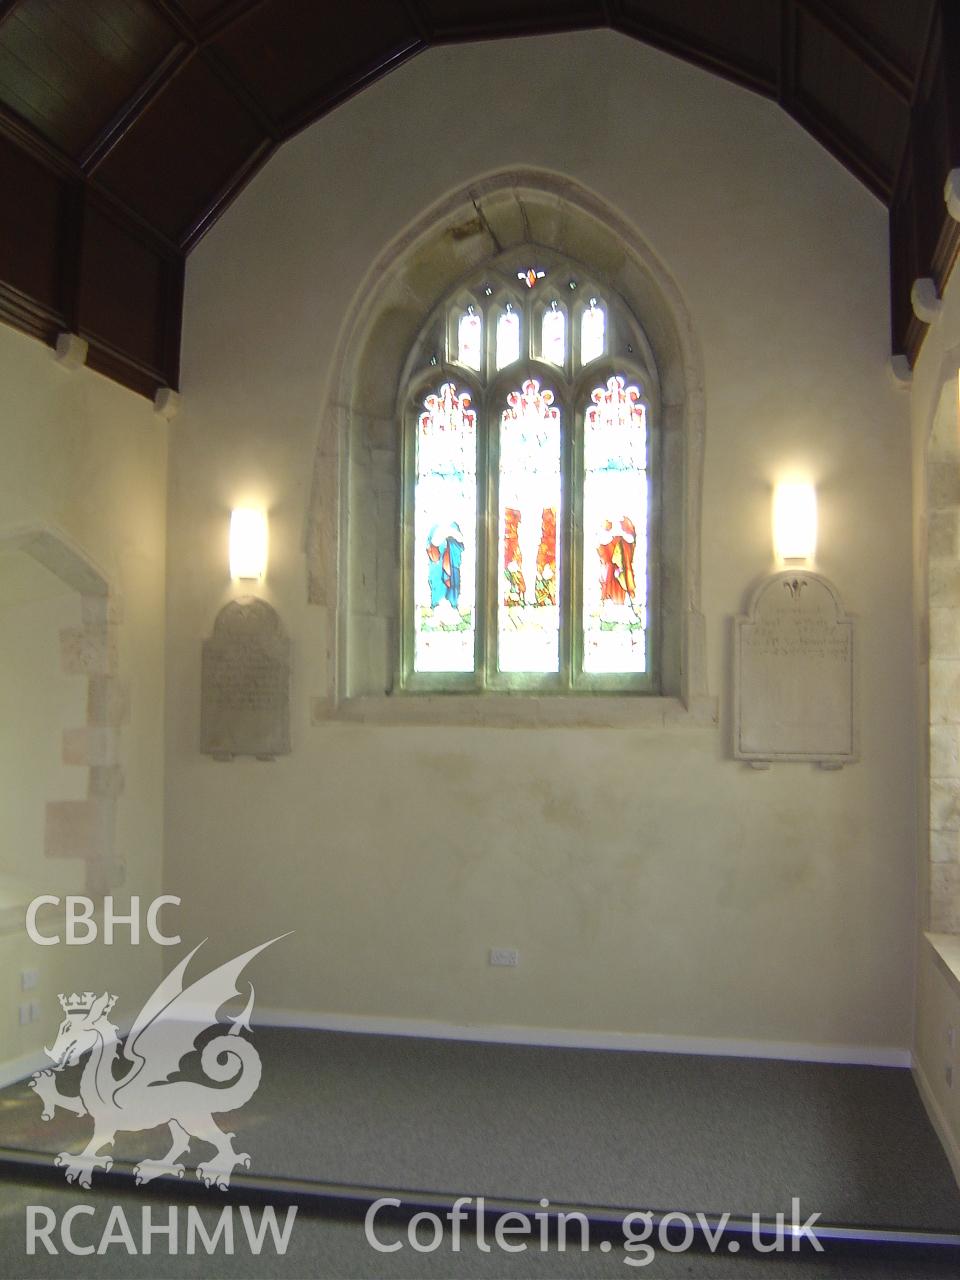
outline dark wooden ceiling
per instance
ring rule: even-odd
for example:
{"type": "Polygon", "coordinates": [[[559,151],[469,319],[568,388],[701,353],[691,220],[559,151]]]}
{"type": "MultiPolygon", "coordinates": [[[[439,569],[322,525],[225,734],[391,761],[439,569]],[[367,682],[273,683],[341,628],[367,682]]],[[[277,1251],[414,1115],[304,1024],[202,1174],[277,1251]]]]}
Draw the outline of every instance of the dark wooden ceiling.
{"type": "Polygon", "coordinates": [[[892,209],[893,349],[914,356],[924,333],[909,311],[909,288],[915,276],[932,274],[941,284],[957,252],[955,225],[946,218],[941,192],[946,172],[960,161],[958,0],[350,0],[24,0],[0,0],[0,316],[50,341],[64,328],[88,338],[92,365],[145,393],[177,381],[183,258],[279,142],[430,44],[607,26],[683,57],[777,101],[892,209]]]}

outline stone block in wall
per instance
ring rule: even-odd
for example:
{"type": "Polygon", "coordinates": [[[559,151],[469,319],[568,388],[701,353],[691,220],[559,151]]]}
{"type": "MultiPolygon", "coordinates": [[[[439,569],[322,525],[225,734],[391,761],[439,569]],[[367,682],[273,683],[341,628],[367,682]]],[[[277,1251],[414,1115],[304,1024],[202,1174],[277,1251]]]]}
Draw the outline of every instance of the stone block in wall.
{"type": "Polygon", "coordinates": [[[932,608],[929,613],[929,652],[931,658],[960,658],[960,611],[947,608],[932,608]]]}
{"type": "Polygon", "coordinates": [[[355,616],[350,619],[352,639],[350,649],[349,690],[351,694],[371,694],[382,693],[392,688],[394,676],[393,647],[393,626],[390,620],[372,616],[355,616]]]}
{"type": "Polygon", "coordinates": [[[946,779],[960,777],[960,726],[948,724],[934,724],[930,731],[930,774],[931,778],[946,779]]]}
{"type": "Polygon", "coordinates": [[[114,799],[121,795],[124,789],[125,781],[123,769],[118,763],[109,765],[96,765],[91,767],[88,785],[88,792],[91,797],[109,798],[114,799]]]}
{"type": "Polygon", "coordinates": [[[350,589],[350,602],[353,613],[374,614],[376,610],[377,547],[379,527],[377,509],[377,496],[370,483],[369,474],[356,474],[351,488],[349,514],[349,542],[351,562],[350,589]]]}
{"type": "Polygon", "coordinates": [[[110,801],[98,797],[84,800],[54,801],[46,805],[45,856],[52,858],[77,858],[89,861],[102,860],[109,855],[112,843],[113,807],[110,801]]]}
{"type": "Polygon", "coordinates": [[[956,508],[931,512],[928,521],[928,553],[931,558],[943,558],[956,560],[958,553],[958,530],[960,526],[960,512],[956,508]]]}
{"type": "Polygon", "coordinates": [[[319,472],[316,477],[312,516],[307,539],[307,552],[309,571],[308,591],[311,604],[329,605],[336,597],[339,532],[339,503],[336,466],[331,464],[328,470],[319,472]]]}
{"type": "Polygon", "coordinates": [[[395,618],[399,611],[399,579],[395,549],[379,549],[377,557],[376,598],[376,612],[379,617],[395,618]]]}
{"type": "Polygon", "coordinates": [[[949,779],[932,779],[930,785],[930,831],[949,831],[960,830],[960,781],[949,779]]]}
{"type": "Polygon", "coordinates": [[[960,505],[960,462],[955,458],[942,458],[938,457],[929,459],[927,468],[928,486],[928,504],[931,511],[960,505]]]}
{"type": "Polygon", "coordinates": [[[931,724],[960,724],[960,659],[931,658],[929,666],[929,695],[931,724]]]}
{"type": "Polygon", "coordinates": [[[64,730],[62,752],[64,764],[89,767],[96,765],[111,765],[116,763],[117,749],[117,735],[113,728],[84,726],[84,727],[64,730]]]}
{"type": "Polygon", "coordinates": [[[65,628],[60,631],[61,659],[62,670],[68,674],[89,675],[112,675],[116,672],[118,661],[117,629],[107,624],[92,624],[84,626],[65,628]]]}
{"type": "Polygon", "coordinates": [[[954,608],[960,607],[960,561],[934,560],[929,563],[929,601],[931,608],[937,607],[954,608]]]}
{"type": "Polygon", "coordinates": [[[371,451],[371,458],[374,487],[380,492],[392,495],[396,493],[398,483],[399,465],[397,451],[393,449],[380,449],[376,448],[371,451]]]}
{"type": "Polygon", "coordinates": [[[931,910],[930,927],[933,932],[960,933],[960,864],[938,863],[931,866],[930,873],[930,904],[931,910]]]}
{"type": "Polygon", "coordinates": [[[81,617],[84,625],[101,625],[106,624],[119,625],[123,619],[123,611],[121,601],[116,592],[108,595],[84,595],[81,600],[81,617]]]}
{"type": "Polygon", "coordinates": [[[960,831],[931,831],[930,836],[930,863],[960,863],[960,831]]]}
{"type": "Polygon", "coordinates": [[[130,708],[129,687],[126,683],[111,677],[103,676],[93,676],[89,681],[87,705],[87,717],[89,725],[106,726],[117,728],[128,721],[130,708]]]}

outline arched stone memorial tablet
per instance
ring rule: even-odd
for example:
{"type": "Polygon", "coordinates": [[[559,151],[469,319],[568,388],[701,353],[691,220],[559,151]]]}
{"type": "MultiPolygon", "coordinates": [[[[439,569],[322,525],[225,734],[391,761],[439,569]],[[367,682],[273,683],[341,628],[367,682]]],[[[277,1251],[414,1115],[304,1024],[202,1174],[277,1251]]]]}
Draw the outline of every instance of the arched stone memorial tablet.
{"type": "Polygon", "coordinates": [[[217,616],[211,638],[203,642],[201,693],[201,751],[224,761],[239,755],[251,755],[265,760],[290,752],[289,718],[291,647],[276,611],[265,601],[250,596],[228,603],[217,616]]]}
{"type": "Polygon", "coordinates": [[[747,615],[734,620],[734,757],[752,762],[807,761],[835,768],[856,760],[854,623],[845,613],[836,588],[824,577],[807,571],[788,571],[771,576],[754,592],[747,615]]]}

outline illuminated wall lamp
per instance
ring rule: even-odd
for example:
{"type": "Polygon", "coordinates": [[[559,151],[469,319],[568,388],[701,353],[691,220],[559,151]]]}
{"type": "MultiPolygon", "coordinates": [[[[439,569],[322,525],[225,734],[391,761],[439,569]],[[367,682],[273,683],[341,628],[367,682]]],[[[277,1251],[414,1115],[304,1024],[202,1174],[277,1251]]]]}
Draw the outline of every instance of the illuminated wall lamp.
{"type": "Polygon", "coordinates": [[[254,509],[234,509],[231,514],[229,546],[230,573],[232,579],[259,581],[264,577],[267,555],[268,530],[266,512],[254,509]]]}
{"type": "Polygon", "coordinates": [[[779,484],[774,489],[773,519],[774,551],[779,560],[789,562],[812,560],[816,549],[817,517],[816,489],[811,484],[779,484]]]}

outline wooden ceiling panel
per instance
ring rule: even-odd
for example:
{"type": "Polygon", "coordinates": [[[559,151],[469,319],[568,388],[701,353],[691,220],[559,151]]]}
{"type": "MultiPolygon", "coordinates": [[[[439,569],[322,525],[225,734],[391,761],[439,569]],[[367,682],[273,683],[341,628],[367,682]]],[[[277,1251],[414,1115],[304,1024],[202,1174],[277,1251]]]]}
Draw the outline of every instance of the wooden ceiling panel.
{"type": "Polygon", "coordinates": [[[210,47],[236,78],[242,82],[284,133],[313,117],[423,45],[417,30],[404,5],[394,0],[354,0],[348,5],[304,4],[299,0],[265,0],[224,30],[210,47]]]}
{"type": "Polygon", "coordinates": [[[468,0],[78,0],[0,0],[0,317],[47,338],[81,321],[96,341],[90,357],[102,371],[147,393],[162,380],[175,384],[183,251],[190,250],[279,140],[429,44],[598,26],[612,27],[775,98],[877,194],[892,204],[894,347],[915,355],[924,329],[911,319],[909,290],[913,273],[932,274],[940,285],[960,250],[960,230],[946,215],[942,194],[946,171],[960,165],[960,0],[468,0]]]}
{"type": "Polygon", "coordinates": [[[0,100],[67,154],[77,158],[173,48],[178,40],[173,28],[147,0],[21,0],[0,27],[0,100]]]}
{"type": "Polygon", "coordinates": [[[799,117],[816,127],[837,152],[860,166],[862,175],[879,194],[887,198],[892,188],[909,127],[909,106],[883,75],[863,61],[837,34],[808,11],[800,10],[797,15],[793,71],[793,104],[799,117]]]}
{"type": "Polygon", "coordinates": [[[881,54],[899,68],[909,82],[917,75],[929,28],[934,0],[829,0],[829,6],[839,16],[848,20],[881,54]]]}
{"type": "Polygon", "coordinates": [[[251,114],[225,87],[199,55],[194,57],[174,76],[104,159],[95,172],[96,180],[167,237],[178,242],[208,207],[265,143],[265,136],[251,114]]]}
{"type": "Polygon", "coordinates": [[[0,200],[0,280],[52,312],[61,310],[59,256],[65,189],[64,181],[0,135],[0,172],[9,189],[16,192],[16,199],[0,200]]]}
{"type": "Polygon", "coordinates": [[[160,355],[157,320],[163,283],[161,259],[141,239],[123,227],[103,209],[91,204],[85,216],[80,288],[79,329],[84,335],[117,346],[124,344],[131,355],[147,365],[157,367],[160,355]]]}
{"type": "Polygon", "coordinates": [[[765,0],[740,0],[734,5],[722,5],[709,0],[620,0],[617,25],[633,34],[696,62],[734,76],[768,93],[777,88],[781,38],[780,6],[765,0]]]}
{"type": "Polygon", "coordinates": [[[518,33],[526,34],[607,25],[607,15],[602,0],[557,0],[546,5],[541,0],[426,0],[419,0],[419,9],[425,14],[433,40],[442,41],[487,38],[518,33]]]}

